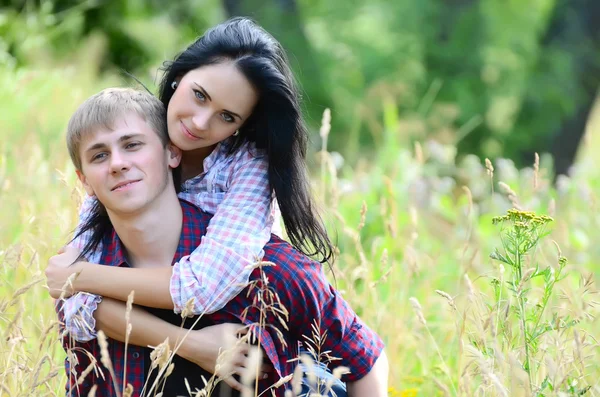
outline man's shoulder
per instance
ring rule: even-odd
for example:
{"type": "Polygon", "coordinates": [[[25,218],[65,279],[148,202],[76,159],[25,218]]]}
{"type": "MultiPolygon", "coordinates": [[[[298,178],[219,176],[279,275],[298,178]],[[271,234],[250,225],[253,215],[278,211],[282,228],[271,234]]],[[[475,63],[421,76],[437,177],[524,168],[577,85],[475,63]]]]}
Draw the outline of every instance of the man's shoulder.
{"type": "Polygon", "coordinates": [[[298,284],[313,283],[317,283],[321,284],[325,282],[322,264],[309,257],[296,249],[288,242],[272,234],[271,240],[265,245],[263,261],[268,262],[272,262],[275,266],[264,266],[263,271],[275,280],[280,280],[287,283],[294,282],[298,284]]]}

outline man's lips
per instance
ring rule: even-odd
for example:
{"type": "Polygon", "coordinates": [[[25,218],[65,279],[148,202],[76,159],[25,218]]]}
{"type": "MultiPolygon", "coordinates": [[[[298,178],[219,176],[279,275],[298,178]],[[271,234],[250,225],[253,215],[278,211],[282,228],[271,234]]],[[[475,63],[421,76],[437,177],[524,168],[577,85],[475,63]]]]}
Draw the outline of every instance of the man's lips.
{"type": "Polygon", "coordinates": [[[128,181],[124,181],[119,183],[112,188],[111,191],[113,191],[127,187],[130,185],[131,185],[140,181],[141,180],[130,180],[128,181]]]}
{"type": "Polygon", "coordinates": [[[181,120],[181,127],[185,135],[187,135],[190,139],[194,139],[195,140],[200,139],[200,137],[191,133],[189,129],[185,126],[185,125],[181,120]]]}

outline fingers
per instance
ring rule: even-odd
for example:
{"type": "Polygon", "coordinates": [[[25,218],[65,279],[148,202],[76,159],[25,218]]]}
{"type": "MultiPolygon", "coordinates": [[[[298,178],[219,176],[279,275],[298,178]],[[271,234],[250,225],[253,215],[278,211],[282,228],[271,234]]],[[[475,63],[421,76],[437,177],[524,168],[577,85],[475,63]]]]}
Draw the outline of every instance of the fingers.
{"type": "Polygon", "coordinates": [[[236,331],[236,335],[237,333],[238,337],[245,335],[248,333],[248,327],[244,326],[243,327],[239,327],[239,324],[236,324],[238,327],[236,331]]]}
{"type": "MultiPolygon", "coordinates": [[[[232,373],[241,376],[248,371],[249,366],[246,360],[236,363],[232,363],[233,367],[232,369],[232,373]]],[[[258,368],[258,375],[259,379],[266,378],[270,373],[274,371],[274,367],[272,365],[263,363],[258,368]]],[[[256,368],[252,371],[256,373],[256,368]]]]}
{"type": "Polygon", "coordinates": [[[234,365],[241,366],[245,366],[246,363],[248,359],[247,352],[248,354],[248,348],[246,348],[241,346],[237,348],[240,349],[236,352],[235,356],[232,357],[232,364],[234,365]]]}
{"type": "Polygon", "coordinates": [[[59,255],[64,253],[66,249],[66,247],[64,246],[59,249],[57,254],[59,255]]]}
{"type": "MultiPolygon", "coordinates": [[[[240,377],[245,376],[249,370],[246,366],[242,365],[241,365],[233,367],[234,374],[240,377]]],[[[264,372],[261,367],[257,374],[255,370],[252,371],[250,378],[253,379],[258,375],[258,379],[265,379],[269,376],[269,372],[265,371],[264,372]]]]}
{"type": "Polygon", "coordinates": [[[235,390],[240,391],[242,391],[244,387],[241,383],[236,380],[233,376],[229,376],[225,378],[224,377],[223,381],[235,390]]]}

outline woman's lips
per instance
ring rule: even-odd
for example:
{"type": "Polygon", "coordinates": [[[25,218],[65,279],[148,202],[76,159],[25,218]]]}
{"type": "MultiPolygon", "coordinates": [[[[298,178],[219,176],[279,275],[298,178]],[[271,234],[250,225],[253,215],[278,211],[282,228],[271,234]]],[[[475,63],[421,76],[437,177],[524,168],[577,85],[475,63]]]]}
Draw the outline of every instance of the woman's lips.
{"type": "Polygon", "coordinates": [[[199,140],[200,138],[200,137],[193,135],[187,128],[183,122],[179,122],[181,123],[181,127],[184,134],[185,135],[190,139],[195,140],[199,140]]]}

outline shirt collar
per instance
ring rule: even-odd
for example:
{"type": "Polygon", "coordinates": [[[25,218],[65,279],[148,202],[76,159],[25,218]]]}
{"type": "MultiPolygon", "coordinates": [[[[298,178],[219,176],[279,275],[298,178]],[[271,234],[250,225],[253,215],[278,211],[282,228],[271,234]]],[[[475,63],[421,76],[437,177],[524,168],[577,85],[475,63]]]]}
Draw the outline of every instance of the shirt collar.
{"type": "Polygon", "coordinates": [[[212,152],[204,159],[203,164],[204,173],[214,165],[217,160],[223,157],[227,156],[227,154],[230,150],[233,144],[233,137],[230,137],[218,143],[212,152]]]}
{"type": "MultiPolygon", "coordinates": [[[[200,217],[198,214],[199,210],[192,204],[182,199],[179,199],[182,211],[182,228],[178,245],[172,263],[178,262],[183,256],[190,255],[185,250],[192,246],[191,252],[200,244],[200,237],[195,233],[189,232],[194,229],[201,229],[200,217]]],[[[118,267],[124,265],[129,266],[127,259],[125,247],[113,228],[111,228],[110,232],[101,243],[105,246],[101,263],[105,265],[118,267]]]]}
{"type": "Polygon", "coordinates": [[[124,248],[120,239],[113,228],[111,228],[109,235],[104,239],[103,244],[106,248],[102,259],[102,264],[109,266],[113,266],[117,267],[125,264],[127,265],[126,257],[124,248]]]}

